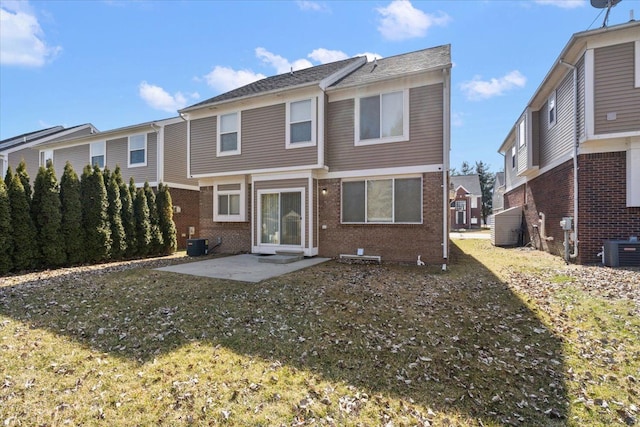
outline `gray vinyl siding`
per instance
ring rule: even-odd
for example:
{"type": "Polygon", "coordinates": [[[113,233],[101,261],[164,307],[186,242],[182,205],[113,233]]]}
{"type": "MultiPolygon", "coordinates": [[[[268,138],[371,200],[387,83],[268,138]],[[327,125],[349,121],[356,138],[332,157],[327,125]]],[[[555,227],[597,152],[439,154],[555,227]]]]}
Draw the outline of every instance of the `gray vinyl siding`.
{"type": "Polygon", "coordinates": [[[634,42],[622,44],[600,48],[594,50],[594,118],[595,134],[601,134],[632,131],[640,130],[640,88],[635,88],[634,61],[634,42]],[[616,120],[607,120],[607,113],[616,113],[616,120]]]}
{"type": "Polygon", "coordinates": [[[66,162],[70,162],[75,172],[80,176],[84,167],[90,163],[90,146],[87,144],[57,149],[54,150],[53,157],[54,169],[59,180],[62,176],[66,162]]]}
{"type": "Polygon", "coordinates": [[[23,158],[25,160],[27,172],[30,178],[30,182],[32,186],[38,171],[39,165],[39,150],[31,148],[25,148],[9,154],[8,157],[8,165],[10,165],[15,173],[15,169],[23,158]]]}
{"type": "Polygon", "coordinates": [[[167,183],[174,183],[192,185],[197,185],[196,181],[187,178],[187,121],[169,125],[164,127],[164,176],[163,181],[167,183]]]}
{"type": "Polygon", "coordinates": [[[540,115],[541,115],[539,111],[532,111],[531,114],[532,130],[531,141],[529,142],[530,148],[533,152],[532,159],[532,166],[540,166],[540,126],[536,125],[540,122],[540,115]]]}
{"type": "Polygon", "coordinates": [[[586,136],[585,115],[585,65],[584,54],[580,59],[576,65],[577,69],[578,91],[577,101],[578,121],[578,135],[581,140],[586,136]]]}
{"type": "Polygon", "coordinates": [[[308,182],[308,179],[304,178],[298,178],[300,179],[264,181],[258,181],[254,183],[253,192],[256,208],[252,211],[254,228],[254,245],[258,245],[260,242],[260,235],[258,227],[258,207],[259,203],[258,198],[258,190],[285,190],[291,188],[305,188],[305,200],[303,200],[304,223],[305,247],[309,248],[309,216],[312,214],[308,212],[308,206],[310,194],[308,182]]]}
{"type": "Polygon", "coordinates": [[[443,164],[443,88],[442,83],[410,89],[409,123],[410,141],[356,146],[354,139],[355,115],[355,99],[350,99],[328,103],[327,158],[327,164],[330,171],[340,171],[438,164],[443,164]]]}
{"type": "Polygon", "coordinates": [[[517,179],[518,167],[518,158],[517,160],[518,155],[516,153],[516,163],[515,167],[512,167],[512,148],[516,142],[514,138],[508,146],[505,155],[505,182],[507,187],[512,186],[517,179]]]}
{"type": "Polygon", "coordinates": [[[92,130],[91,128],[84,128],[86,129],[81,129],[59,137],[53,139],[47,142],[55,142],[68,139],[84,136],[90,135],[92,130]]]}
{"type": "MultiPolygon", "coordinates": [[[[193,120],[191,126],[191,171],[192,175],[230,172],[261,169],[314,165],[318,163],[317,146],[286,149],[286,103],[274,105],[241,111],[241,154],[216,157],[217,132],[216,127],[216,117],[193,120]]],[[[318,122],[316,117],[316,125],[323,125],[318,122]]]]}
{"type": "Polygon", "coordinates": [[[569,70],[556,90],[556,122],[554,126],[549,129],[548,122],[547,103],[545,103],[540,111],[538,124],[540,133],[539,145],[540,149],[540,166],[544,167],[572,149],[575,140],[573,131],[574,127],[575,108],[573,104],[574,100],[573,93],[573,72],[569,70]]]}
{"type": "Polygon", "coordinates": [[[147,133],[147,166],[128,168],[128,137],[125,137],[106,141],[106,165],[113,171],[118,164],[121,169],[123,178],[127,183],[132,176],[136,183],[143,183],[146,181],[153,182],[157,182],[157,135],[155,132],[147,133]]]}

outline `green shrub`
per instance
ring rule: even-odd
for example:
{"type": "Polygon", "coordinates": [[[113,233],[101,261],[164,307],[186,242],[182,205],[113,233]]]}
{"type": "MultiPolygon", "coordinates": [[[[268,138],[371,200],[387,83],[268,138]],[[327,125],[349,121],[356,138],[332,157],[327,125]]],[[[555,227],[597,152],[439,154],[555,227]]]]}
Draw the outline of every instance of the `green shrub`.
{"type": "Polygon", "coordinates": [[[8,189],[11,217],[11,231],[14,236],[20,236],[13,239],[13,248],[12,259],[14,270],[18,271],[33,268],[35,263],[37,241],[36,240],[36,230],[30,214],[29,203],[20,177],[16,173],[11,180],[11,185],[8,189]]]}
{"type": "Polygon", "coordinates": [[[106,191],[101,170],[96,164],[93,168],[87,164],[83,171],[81,183],[82,222],[85,232],[85,240],[84,245],[88,262],[98,262],[107,260],[110,252],[111,242],[111,233],[108,218],[107,210],[108,204],[106,191]]]}
{"type": "Polygon", "coordinates": [[[13,243],[13,238],[11,232],[11,218],[10,205],[8,193],[4,180],[0,180],[0,275],[8,273],[13,267],[12,259],[13,243]]]}
{"type": "Polygon", "coordinates": [[[60,232],[68,263],[71,264],[78,264],[84,262],[86,258],[84,245],[85,235],[82,225],[82,207],[80,193],[80,182],[78,176],[70,162],[67,161],[60,182],[60,191],[61,211],[62,215],[60,232]]]}
{"type": "Polygon", "coordinates": [[[65,263],[66,257],[61,232],[61,206],[60,201],[59,188],[52,162],[48,160],[46,169],[41,166],[34,182],[34,189],[31,209],[34,222],[36,228],[38,245],[39,250],[38,257],[39,265],[46,267],[56,267],[65,263]]]}
{"type": "Polygon", "coordinates": [[[162,234],[163,242],[163,254],[169,254],[174,253],[177,249],[177,233],[174,221],[173,220],[173,208],[171,195],[169,189],[169,187],[160,183],[158,187],[158,192],[156,198],[159,220],[159,226],[162,234]]]}

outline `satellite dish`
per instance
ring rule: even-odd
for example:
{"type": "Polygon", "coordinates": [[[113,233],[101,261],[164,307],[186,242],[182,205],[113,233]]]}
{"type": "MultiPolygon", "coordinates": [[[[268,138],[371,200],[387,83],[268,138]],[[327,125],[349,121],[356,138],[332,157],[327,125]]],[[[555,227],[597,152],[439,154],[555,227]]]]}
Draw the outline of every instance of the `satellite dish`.
{"type": "Polygon", "coordinates": [[[601,9],[608,8],[612,7],[619,3],[622,0],[590,0],[591,5],[595,8],[601,9]]]}
{"type": "Polygon", "coordinates": [[[606,27],[607,25],[609,15],[611,8],[618,4],[622,0],[590,0],[591,5],[595,8],[602,9],[606,8],[607,9],[603,23],[602,27],[606,27]]]}

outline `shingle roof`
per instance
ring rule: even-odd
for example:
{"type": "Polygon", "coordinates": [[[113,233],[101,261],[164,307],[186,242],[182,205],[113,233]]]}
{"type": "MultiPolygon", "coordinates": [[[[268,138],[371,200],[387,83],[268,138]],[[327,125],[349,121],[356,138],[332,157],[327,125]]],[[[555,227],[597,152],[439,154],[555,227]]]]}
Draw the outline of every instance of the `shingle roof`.
{"type": "Polygon", "coordinates": [[[11,137],[0,141],[0,150],[10,148],[10,147],[27,143],[35,139],[41,138],[58,132],[64,130],[64,126],[55,126],[53,127],[47,128],[22,134],[17,136],[11,137]]]}
{"type": "Polygon", "coordinates": [[[455,190],[461,186],[465,188],[469,193],[478,196],[482,194],[480,184],[479,175],[474,174],[472,175],[455,175],[451,176],[451,184],[454,190],[455,190]]]}
{"type": "Polygon", "coordinates": [[[451,65],[450,44],[379,59],[368,63],[358,69],[332,85],[331,88],[337,88],[355,85],[359,85],[377,81],[434,69],[443,68],[451,65]]]}
{"type": "Polygon", "coordinates": [[[322,81],[325,78],[339,71],[343,68],[355,62],[362,60],[362,57],[354,57],[348,59],[320,65],[300,70],[277,75],[265,78],[198,103],[181,110],[184,111],[192,108],[239,98],[258,95],[264,93],[273,91],[322,81]]]}

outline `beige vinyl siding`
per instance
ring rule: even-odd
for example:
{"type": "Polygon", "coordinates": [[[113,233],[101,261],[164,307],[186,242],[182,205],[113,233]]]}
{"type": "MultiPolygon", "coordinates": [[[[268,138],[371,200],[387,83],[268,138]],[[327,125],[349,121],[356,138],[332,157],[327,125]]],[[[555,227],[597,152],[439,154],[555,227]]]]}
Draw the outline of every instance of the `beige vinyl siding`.
{"type": "Polygon", "coordinates": [[[539,138],[540,156],[540,166],[544,167],[572,149],[575,140],[573,132],[575,117],[575,113],[573,91],[573,72],[569,70],[556,90],[556,124],[550,129],[548,123],[547,103],[545,103],[540,111],[539,120],[540,140],[539,138]]]}
{"type": "Polygon", "coordinates": [[[84,145],[81,145],[57,149],[54,150],[53,158],[54,160],[54,168],[59,181],[62,176],[66,162],[70,162],[75,172],[80,176],[85,166],[90,165],[90,147],[88,143],[84,145]]]}
{"type": "MultiPolygon", "coordinates": [[[[528,161],[527,157],[529,148],[530,141],[526,141],[526,145],[521,146],[517,136],[516,138],[517,156],[516,164],[516,168],[518,173],[522,173],[526,171],[528,167],[528,161]]],[[[521,117],[516,124],[516,136],[518,133],[518,129],[522,120],[525,120],[525,136],[528,132],[528,127],[530,124],[526,122],[525,118],[521,117]]]]}
{"type": "Polygon", "coordinates": [[[106,165],[113,171],[118,164],[121,169],[123,178],[127,183],[132,176],[136,183],[142,183],[146,181],[153,182],[157,182],[157,135],[155,132],[147,133],[147,167],[140,167],[128,168],[128,137],[125,137],[112,140],[107,140],[106,145],[106,165]]]}
{"type": "Polygon", "coordinates": [[[514,138],[507,147],[505,154],[505,182],[507,187],[512,186],[517,179],[517,172],[518,166],[517,161],[517,153],[516,156],[516,163],[515,167],[512,167],[512,148],[516,142],[514,138]]]}
{"type": "Polygon", "coordinates": [[[531,121],[532,125],[531,134],[531,141],[529,142],[530,150],[532,150],[532,166],[540,166],[540,126],[538,125],[540,120],[540,115],[541,115],[539,111],[531,111],[531,121]]]}
{"type": "Polygon", "coordinates": [[[190,171],[191,175],[198,175],[216,172],[213,168],[216,155],[216,146],[217,118],[214,116],[190,121],[190,141],[189,145],[190,151],[190,171]]]}
{"type": "Polygon", "coordinates": [[[314,165],[318,162],[316,146],[286,149],[285,144],[286,118],[285,109],[286,103],[241,111],[241,154],[216,157],[216,117],[210,117],[203,119],[193,120],[191,126],[191,173],[194,175],[274,168],[314,165]]]}
{"type": "Polygon", "coordinates": [[[578,135],[581,140],[586,136],[585,117],[585,60],[583,55],[580,59],[576,65],[577,69],[577,77],[578,93],[577,100],[578,122],[578,135]]]}
{"type": "Polygon", "coordinates": [[[437,164],[442,164],[443,138],[443,88],[442,83],[410,89],[409,94],[410,100],[409,123],[410,141],[356,146],[354,140],[355,112],[355,100],[351,99],[328,103],[327,161],[330,171],[338,171],[424,165],[437,164]]]}
{"type": "Polygon", "coordinates": [[[191,185],[197,185],[197,181],[192,179],[187,179],[187,121],[182,122],[165,126],[164,133],[164,182],[169,183],[175,183],[191,185]]]}
{"type": "Polygon", "coordinates": [[[308,179],[304,178],[300,178],[298,179],[284,180],[261,181],[254,182],[253,193],[256,206],[252,213],[253,217],[254,231],[254,246],[260,244],[260,238],[258,218],[258,190],[284,190],[292,188],[305,188],[305,200],[303,200],[304,223],[305,247],[309,247],[309,214],[308,210],[309,196],[308,179]]]}
{"type": "Polygon", "coordinates": [[[39,150],[32,148],[25,148],[20,150],[13,152],[8,155],[8,163],[12,168],[15,174],[15,170],[23,158],[25,160],[27,172],[29,176],[32,187],[39,168],[39,150]]]}
{"type": "Polygon", "coordinates": [[[635,88],[634,51],[634,42],[599,48],[594,50],[594,116],[595,134],[600,134],[633,131],[640,131],[640,88],[635,88]],[[616,120],[607,120],[608,113],[616,113],[616,120]]]}

